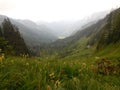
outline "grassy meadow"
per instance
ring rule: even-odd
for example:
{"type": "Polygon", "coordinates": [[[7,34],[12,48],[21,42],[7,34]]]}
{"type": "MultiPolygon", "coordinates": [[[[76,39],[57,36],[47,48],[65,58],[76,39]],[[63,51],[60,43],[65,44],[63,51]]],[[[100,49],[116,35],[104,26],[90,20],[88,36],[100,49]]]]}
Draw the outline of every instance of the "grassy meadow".
{"type": "Polygon", "coordinates": [[[82,60],[78,59],[72,60],[68,58],[61,60],[63,59],[53,59],[45,60],[42,58],[35,58],[15,57],[11,57],[9,56],[2,60],[0,64],[0,90],[120,90],[120,80],[119,71],[109,71],[108,73],[104,72],[104,69],[106,68],[99,68],[99,67],[96,60],[91,60],[95,58],[92,58],[88,59],[88,58],[82,60]]]}
{"type": "Polygon", "coordinates": [[[120,64],[119,43],[115,44],[114,46],[110,45],[102,50],[97,52],[96,54],[94,46],[93,48],[86,48],[85,42],[87,40],[84,38],[78,42],[68,48],[66,48],[66,51],[71,50],[68,56],[67,53],[63,51],[62,54],[55,53],[51,55],[47,55],[39,57],[26,57],[25,55],[21,56],[10,56],[2,54],[0,54],[0,90],[120,90],[120,64]],[[65,57],[62,56],[64,53],[65,57]]]}

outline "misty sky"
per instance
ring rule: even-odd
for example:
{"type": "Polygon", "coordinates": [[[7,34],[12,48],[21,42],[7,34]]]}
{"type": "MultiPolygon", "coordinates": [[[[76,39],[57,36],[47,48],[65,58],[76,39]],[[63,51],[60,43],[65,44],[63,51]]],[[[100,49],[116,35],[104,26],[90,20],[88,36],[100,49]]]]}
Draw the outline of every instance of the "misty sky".
{"type": "Polygon", "coordinates": [[[45,21],[49,21],[47,22],[56,21],[77,20],[81,19],[94,13],[97,12],[108,10],[112,10],[110,9],[118,7],[120,6],[120,0],[0,0],[0,14],[9,16],[10,17],[18,19],[29,19],[35,21],[40,21],[38,20],[45,21]]]}

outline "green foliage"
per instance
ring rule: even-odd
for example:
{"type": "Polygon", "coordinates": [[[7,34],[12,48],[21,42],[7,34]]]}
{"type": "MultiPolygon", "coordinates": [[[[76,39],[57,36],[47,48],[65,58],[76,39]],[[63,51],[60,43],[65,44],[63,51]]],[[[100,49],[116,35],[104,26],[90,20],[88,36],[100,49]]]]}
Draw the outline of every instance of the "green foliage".
{"type": "Polygon", "coordinates": [[[4,36],[3,35],[1,27],[0,28],[0,37],[4,36]]]}
{"type": "Polygon", "coordinates": [[[6,46],[7,48],[8,43],[7,39],[6,41],[5,38],[1,37],[0,38],[0,48],[3,50],[5,50],[6,46]]]}
{"type": "Polygon", "coordinates": [[[14,55],[14,51],[12,46],[8,44],[8,42],[4,37],[0,37],[0,49],[2,49],[2,52],[8,55],[14,55]]]}

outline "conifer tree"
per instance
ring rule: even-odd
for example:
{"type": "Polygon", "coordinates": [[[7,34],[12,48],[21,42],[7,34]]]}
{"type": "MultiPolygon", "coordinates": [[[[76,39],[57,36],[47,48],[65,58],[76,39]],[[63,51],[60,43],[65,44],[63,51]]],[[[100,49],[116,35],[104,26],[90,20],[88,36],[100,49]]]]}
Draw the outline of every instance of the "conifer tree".
{"type": "Polygon", "coordinates": [[[19,32],[18,28],[12,24],[8,18],[7,19],[6,18],[2,24],[4,33],[4,38],[8,41],[9,45],[13,46],[13,48],[16,52],[16,55],[25,54],[29,54],[29,52],[25,43],[19,32]]]}

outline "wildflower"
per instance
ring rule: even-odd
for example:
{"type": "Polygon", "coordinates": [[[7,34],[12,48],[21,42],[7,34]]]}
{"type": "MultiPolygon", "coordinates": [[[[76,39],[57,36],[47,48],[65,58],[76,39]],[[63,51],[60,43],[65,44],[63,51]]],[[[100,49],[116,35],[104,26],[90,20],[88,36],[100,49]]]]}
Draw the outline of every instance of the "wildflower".
{"type": "Polygon", "coordinates": [[[73,81],[75,81],[76,83],[77,79],[76,76],[75,78],[74,76],[73,81]]]}
{"type": "Polygon", "coordinates": [[[26,66],[29,66],[29,63],[26,63],[26,66]]]}
{"type": "Polygon", "coordinates": [[[76,85],[79,81],[80,80],[76,77],[73,77],[73,81],[76,85]]]}
{"type": "Polygon", "coordinates": [[[95,59],[98,60],[101,58],[96,56],[95,59]]]}
{"type": "Polygon", "coordinates": [[[0,49],[0,53],[2,51],[1,47],[0,49]]]}
{"type": "Polygon", "coordinates": [[[14,60],[11,60],[11,63],[14,63],[14,60]]]}
{"type": "Polygon", "coordinates": [[[50,85],[47,85],[47,90],[51,90],[51,89],[50,85]]]}
{"type": "Polygon", "coordinates": [[[54,76],[54,73],[52,73],[48,75],[51,77],[54,76]]]}
{"type": "Polygon", "coordinates": [[[4,52],[1,57],[2,57],[3,61],[5,58],[4,52]]]}
{"type": "Polygon", "coordinates": [[[66,64],[66,62],[63,62],[63,64],[66,64]]]}
{"type": "Polygon", "coordinates": [[[2,64],[2,57],[0,57],[0,61],[2,64]]]}
{"type": "Polygon", "coordinates": [[[82,66],[85,67],[86,67],[86,63],[82,63],[82,66]]]}
{"type": "Polygon", "coordinates": [[[2,63],[5,58],[4,54],[2,54],[0,58],[0,62],[2,63]]]}
{"type": "Polygon", "coordinates": [[[58,79],[55,83],[55,87],[58,88],[60,84],[60,81],[58,79]]]}
{"type": "Polygon", "coordinates": [[[50,80],[54,80],[55,76],[54,73],[50,73],[52,74],[49,74],[50,80]]]}

